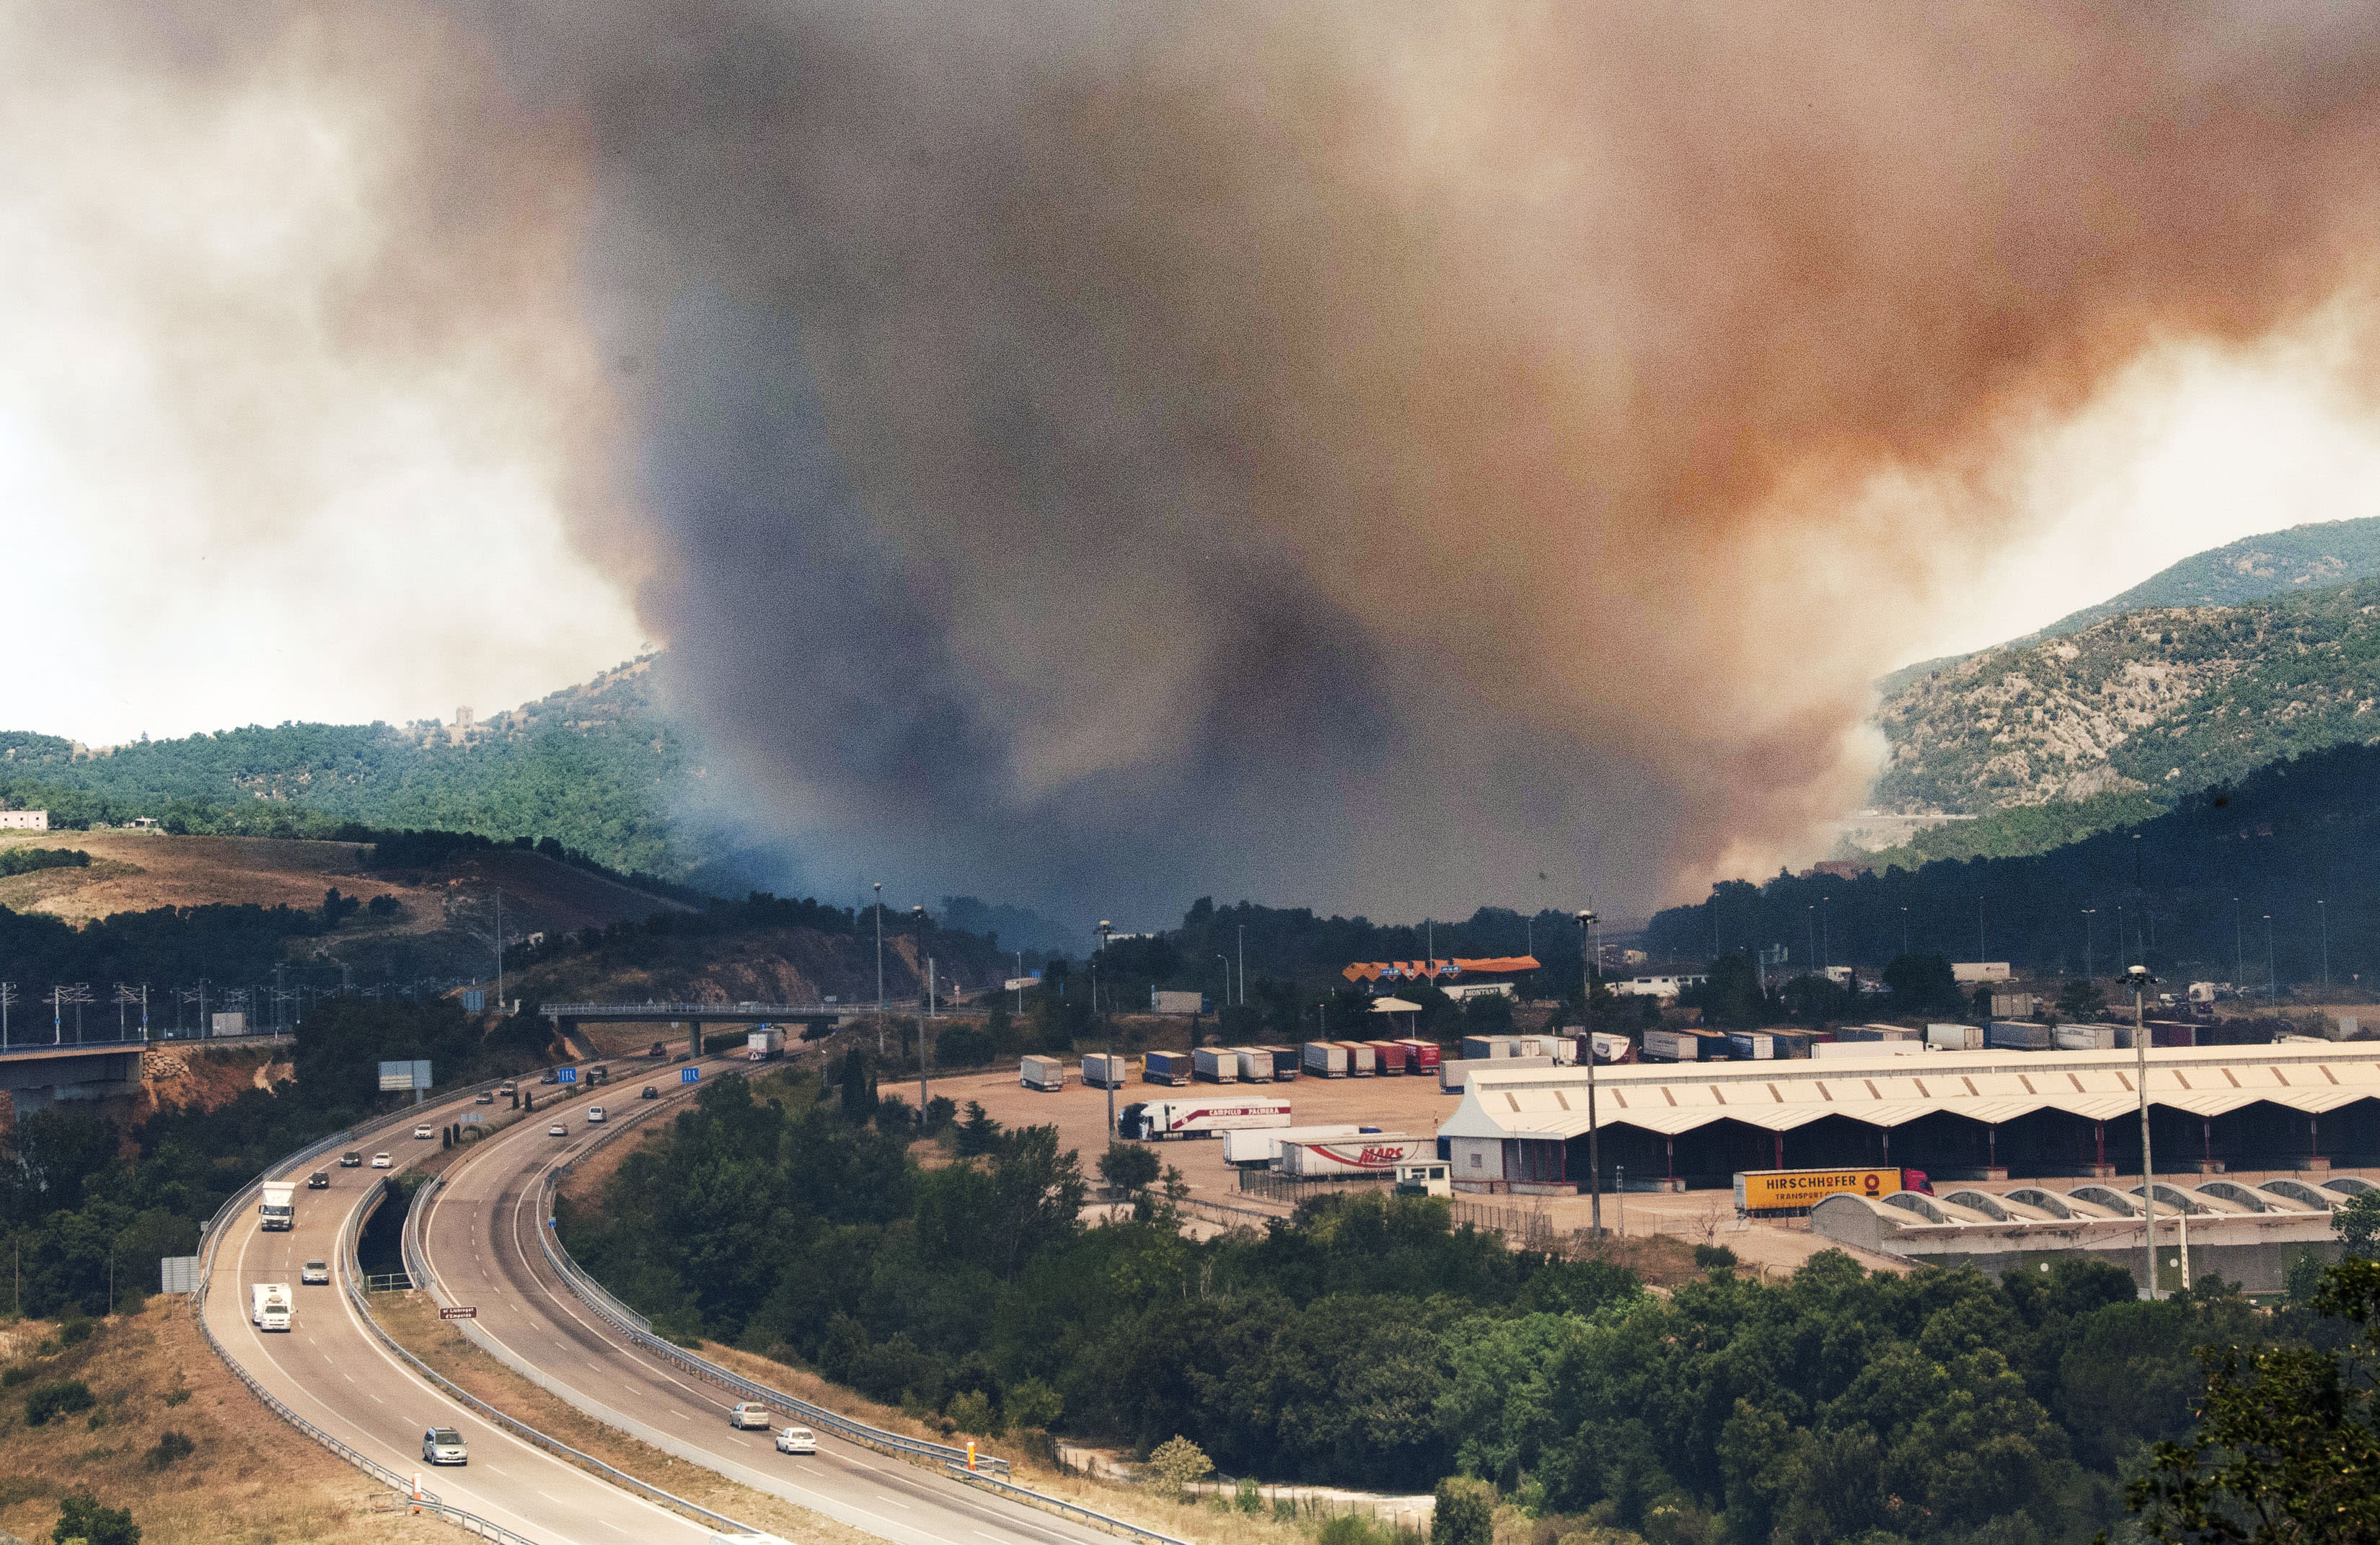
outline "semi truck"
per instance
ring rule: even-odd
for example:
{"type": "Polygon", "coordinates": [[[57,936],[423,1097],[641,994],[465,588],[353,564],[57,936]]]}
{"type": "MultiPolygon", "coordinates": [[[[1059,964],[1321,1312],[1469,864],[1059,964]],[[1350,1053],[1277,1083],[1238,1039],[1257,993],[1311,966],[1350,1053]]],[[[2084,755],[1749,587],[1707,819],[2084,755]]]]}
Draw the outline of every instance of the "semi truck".
{"type": "Polygon", "coordinates": [[[1227,1130],[1290,1126],[1292,1107],[1285,1101],[1227,1098],[1203,1101],[1135,1101],[1125,1106],[1117,1117],[1120,1136],[1149,1141],[1171,1137],[1215,1137],[1227,1130]]]}
{"type": "Polygon", "coordinates": [[[251,1321],[258,1329],[267,1332],[288,1332],[292,1329],[293,1297],[287,1283],[256,1283],[251,1286],[251,1321]]]}
{"type": "Polygon", "coordinates": [[[1052,1056],[1024,1056],[1020,1063],[1020,1083],[1022,1087],[1047,1092],[1062,1091],[1064,1087],[1064,1065],[1062,1059],[1052,1056]]]}
{"type": "Polygon", "coordinates": [[[295,1182],[266,1182],[261,1187],[261,1197],[260,1207],[261,1229],[271,1232],[286,1232],[295,1228],[295,1182]]]}
{"type": "Polygon", "coordinates": [[[771,1060],[783,1055],[784,1048],[783,1033],[781,1029],[771,1027],[763,1027],[747,1031],[747,1052],[748,1060],[755,1061],[771,1060]]]}
{"type": "Polygon", "coordinates": [[[1318,1125],[1227,1130],[1222,1136],[1224,1162],[1238,1168],[1269,1167],[1279,1160],[1282,1143],[1359,1136],[1361,1127],[1352,1125],[1318,1125]]]}
{"type": "Polygon", "coordinates": [[[1393,1134],[1370,1134],[1282,1144],[1279,1167],[1282,1175],[1307,1178],[1351,1175],[1392,1174],[1400,1163],[1435,1158],[1434,1140],[1393,1134]]]}
{"type": "Polygon", "coordinates": [[[1738,1172],[1733,1182],[1735,1206],[1740,1214],[1772,1216],[1803,1214],[1829,1196],[1849,1194],[1880,1199],[1900,1190],[1932,1193],[1926,1172],[1892,1167],[1738,1172]]]}

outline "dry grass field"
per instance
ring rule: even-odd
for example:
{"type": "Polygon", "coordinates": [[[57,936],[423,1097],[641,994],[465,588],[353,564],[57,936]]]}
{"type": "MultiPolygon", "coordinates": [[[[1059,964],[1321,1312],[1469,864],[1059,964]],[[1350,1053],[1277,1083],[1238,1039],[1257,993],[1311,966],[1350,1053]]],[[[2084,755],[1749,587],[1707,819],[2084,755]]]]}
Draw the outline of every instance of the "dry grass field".
{"type": "Polygon", "coordinates": [[[25,1321],[0,1332],[0,1356],[14,1383],[0,1397],[0,1524],[26,1540],[50,1539],[63,1496],[86,1491],[106,1505],[129,1509],[146,1545],[285,1545],[288,1542],[433,1544],[457,1538],[450,1526],[394,1513],[370,1478],[304,1437],[264,1408],[206,1347],[185,1298],[158,1296],[140,1314],[95,1323],[89,1340],[64,1346],[56,1324],[25,1321]],[[92,1406],[28,1426],[25,1398],[36,1389],[59,1381],[81,1381],[94,1397],[92,1406]],[[161,1462],[151,1457],[168,1430],[189,1440],[187,1455],[161,1462]]]}

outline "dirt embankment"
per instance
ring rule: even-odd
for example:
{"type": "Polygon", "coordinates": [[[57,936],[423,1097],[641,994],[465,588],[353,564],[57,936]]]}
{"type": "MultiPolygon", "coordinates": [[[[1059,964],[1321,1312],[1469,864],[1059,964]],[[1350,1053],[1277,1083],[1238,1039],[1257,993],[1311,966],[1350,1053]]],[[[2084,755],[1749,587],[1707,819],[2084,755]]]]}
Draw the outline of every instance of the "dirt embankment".
{"type": "Polygon", "coordinates": [[[0,1335],[0,1352],[10,1384],[0,1397],[0,1450],[9,1456],[6,1479],[0,1479],[0,1527],[28,1540],[50,1539],[65,1496],[84,1491],[108,1506],[128,1509],[147,1545],[193,1545],[302,1539],[328,1545],[378,1545],[388,1540],[430,1545],[455,1538],[450,1527],[376,1508],[374,1483],[273,1416],[205,1346],[185,1298],[157,1296],[144,1313],[95,1322],[87,1340],[67,1346],[55,1325],[26,1321],[0,1335]],[[36,1392],[58,1384],[80,1384],[91,1404],[29,1424],[27,1402],[36,1392]],[[188,1448],[164,1439],[169,1431],[187,1441],[188,1448]]]}

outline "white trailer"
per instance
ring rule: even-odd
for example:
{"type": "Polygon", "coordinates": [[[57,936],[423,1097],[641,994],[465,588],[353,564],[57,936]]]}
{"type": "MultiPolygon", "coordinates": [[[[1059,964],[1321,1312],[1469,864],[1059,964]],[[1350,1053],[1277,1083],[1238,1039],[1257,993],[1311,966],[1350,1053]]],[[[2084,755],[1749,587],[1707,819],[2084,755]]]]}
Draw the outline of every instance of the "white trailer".
{"type": "Polygon", "coordinates": [[[251,1289],[251,1323],[261,1331],[285,1332],[292,1330],[293,1298],[288,1283],[255,1283],[251,1289]]]}
{"type": "Polygon", "coordinates": [[[1126,1056],[1095,1053],[1083,1056],[1081,1066],[1081,1078],[1084,1085],[1093,1088],[1118,1089],[1124,1087],[1130,1076],[1130,1062],[1126,1056]]]}
{"type": "Polygon", "coordinates": [[[757,1061],[771,1060],[783,1055],[784,1048],[783,1032],[774,1027],[763,1027],[747,1031],[747,1052],[748,1060],[757,1061]]]}
{"type": "Polygon", "coordinates": [[[1291,1125],[1291,1106],[1285,1101],[1224,1098],[1204,1101],[1138,1101],[1126,1105],[1117,1117],[1120,1135],[1131,1139],[1154,1140],[1169,1137],[1214,1137],[1230,1130],[1270,1127],[1282,1129],[1291,1125]]]}
{"type": "Polygon", "coordinates": [[[1193,1076],[1195,1080],[1207,1083],[1226,1084],[1238,1082],[1239,1060],[1236,1051],[1227,1049],[1201,1047],[1193,1052],[1193,1076]]]}
{"type": "Polygon", "coordinates": [[[1023,1087],[1047,1092],[1062,1090],[1064,1087],[1065,1071],[1062,1060],[1053,1056],[1025,1056],[1020,1063],[1020,1083],[1023,1087]]]}
{"type": "Polygon", "coordinates": [[[1268,1048],[1243,1047],[1232,1049],[1232,1054],[1237,1060],[1239,1081],[1245,1083],[1272,1082],[1274,1078],[1276,1065],[1273,1052],[1268,1048]]]}
{"type": "Polygon", "coordinates": [[[260,1209],[261,1228],[265,1231],[285,1232],[294,1230],[295,1213],[294,1196],[296,1188],[295,1182],[268,1182],[261,1185],[260,1209]]]}
{"type": "Polygon", "coordinates": [[[1350,1125],[1226,1130],[1223,1135],[1223,1156],[1226,1163],[1240,1167],[1267,1167],[1278,1162],[1282,1142],[1359,1136],[1361,1127],[1350,1125]]]}
{"type": "Polygon", "coordinates": [[[1400,1163],[1435,1157],[1435,1139],[1399,1135],[1377,1134],[1282,1144],[1280,1165],[1281,1174],[1304,1178],[1393,1174],[1400,1163]]]}

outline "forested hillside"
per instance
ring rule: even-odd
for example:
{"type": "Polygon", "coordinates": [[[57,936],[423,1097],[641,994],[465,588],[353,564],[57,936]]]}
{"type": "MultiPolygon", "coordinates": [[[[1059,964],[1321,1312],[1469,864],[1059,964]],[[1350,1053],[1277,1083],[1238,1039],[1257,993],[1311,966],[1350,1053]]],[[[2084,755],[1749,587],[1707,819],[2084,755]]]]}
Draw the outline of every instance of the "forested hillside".
{"type": "Polygon", "coordinates": [[[2122,792],[2141,792],[2160,802],[2243,775],[2272,760],[2335,745],[2380,739],[2380,580],[2368,580],[2232,607],[2164,608],[2130,612],[2045,643],[1988,651],[1912,682],[1884,703],[1877,717],[1891,751],[1872,797],[1882,809],[1973,812],[2122,792]]]}
{"type": "Polygon", "coordinates": [[[1647,928],[1647,945],[1658,954],[1695,958],[1781,943],[1798,973],[1815,956],[1878,967],[1908,948],[1960,960],[2010,960],[2021,969],[2079,974],[2089,957],[2105,975],[2118,961],[2144,961],[2161,976],[2290,984],[2380,974],[2380,748],[2346,745],[2271,764],[2238,783],[2199,791],[2168,814],[2031,856],[1939,861],[1848,879],[1824,873],[1718,884],[1705,903],[1661,911],[1647,928]]]}
{"type": "MultiPolygon", "coordinates": [[[[2276,595],[2323,588],[2380,574],[2380,517],[2309,524],[2246,538],[2180,560],[2131,589],[1999,647],[2020,648],[2081,631],[2110,616],[2150,608],[2233,606],[2276,595]]],[[[1928,661],[1896,671],[1877,684],[1887,697],[1933,672],[1959,664],[1973,656],[1954,656],[1928,661]]]]}
{"type": "Polygon", "coordinates": [[[616,870],[680,879],[711,854],[674,819],[690,771],[684,744],[653,707],[650,660],[638,661],[465,730],[439,724],[253,726],[174,740],[137,742],[93,756],[54,736],[0,732],[0,805],[50,809],[54,825],[82,826],[151,816],[178,833],[322,837],[354,823],[379,829],[438,829],[501,838],[552,839],[616,870]]]}

